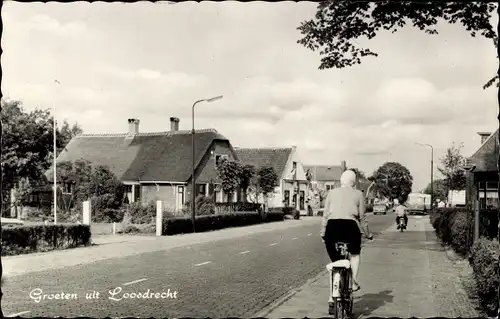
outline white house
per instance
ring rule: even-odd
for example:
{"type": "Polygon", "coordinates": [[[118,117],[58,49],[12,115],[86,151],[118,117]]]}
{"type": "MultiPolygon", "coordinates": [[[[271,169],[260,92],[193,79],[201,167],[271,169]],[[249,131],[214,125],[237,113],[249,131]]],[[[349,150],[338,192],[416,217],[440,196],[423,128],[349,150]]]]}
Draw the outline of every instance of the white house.
{"type": "MultiPolygon", "coordinates": [[[[306,200],[308,183],[302,163],[297,153],[297,147],[293,146],[289,148],[235,148],[236,154],[241,163],[253,165],[257,170],[262,167],[273,167],[278,177],[278,181],[274,193],[269,199],[269,207],[296,207],[300,210],[301,214],[307,214],[307,209],[306,200]],[[298,196],[298,205],[295,203],[298,196]]],[[[249,201],[256,201],[249,193],[249,201]]],[[[256,200],[263,204],[263,198],[261,197],[256,200]]]]}

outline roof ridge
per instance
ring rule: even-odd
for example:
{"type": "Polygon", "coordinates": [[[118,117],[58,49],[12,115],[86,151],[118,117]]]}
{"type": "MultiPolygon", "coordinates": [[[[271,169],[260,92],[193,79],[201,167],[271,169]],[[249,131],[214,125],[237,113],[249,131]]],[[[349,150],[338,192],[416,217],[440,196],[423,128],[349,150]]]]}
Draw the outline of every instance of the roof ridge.
{"type": "Polygon", "coordinates": [[[289,150],[294,149],[291,147],[232,147],[236,150],[248,149],[251,150],[271,150],[284,149],[289,150]]]}
{"type": "MultiPolygon", "coordinates": [[[[136,134],[122,133],[89,133],[81,134],[74,137],[116,137],[139,136],[167,136],[171,135],[190,134],[192,130],[181,130],[177,131],[173,131],[153,132],[140,132],[136,134]]],[[[195,133],[212,133],[219,134],[216,129],[211,128],[209,129],[203,129],[195,130],[195,133]]]]}
{"type": "Polygon", "coordinates": [[[499,131],[498,127],[495,132],[491,133],[489,136],[473,154],[468,158],[472,158],[475,157],[487,142],[489,142],[489,141],[493,136],[499,132],[499,131]]]}
{"type": "Polygon", "coordinates": [[[340,168],[342,166],[338,165],[317,165],[305,164],[302,166],[317,167],[328,167],[326,168],[336,167],[340,168]]]}

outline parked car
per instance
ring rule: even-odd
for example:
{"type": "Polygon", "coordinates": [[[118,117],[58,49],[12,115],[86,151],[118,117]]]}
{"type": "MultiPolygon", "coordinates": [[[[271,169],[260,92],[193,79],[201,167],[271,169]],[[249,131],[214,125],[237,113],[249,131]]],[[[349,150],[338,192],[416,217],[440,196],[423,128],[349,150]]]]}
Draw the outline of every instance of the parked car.
{"type": "Polygon", "coordinates": [[[384,214],[384,216],[387,212],[387,207],[385,203],[378,203],[373,205],[373,214],[375,215],[380,214],[384,214]]]}

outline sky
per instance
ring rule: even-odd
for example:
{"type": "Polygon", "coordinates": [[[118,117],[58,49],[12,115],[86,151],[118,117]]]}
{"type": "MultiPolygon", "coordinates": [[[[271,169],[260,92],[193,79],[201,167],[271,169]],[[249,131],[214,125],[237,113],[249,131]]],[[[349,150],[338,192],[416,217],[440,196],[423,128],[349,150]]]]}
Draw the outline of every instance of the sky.
{"type": "Polygon", "coordinates": [[[493,40],[472,37],[461,25],[439,24],[439,35],[426,35],[409,26],[394,34],[380,33],[375,39],[358,41],[378,53],[379,57],[368,57],[358,66],[342,69],[319,70],[320,55],[296,43],[302,37],[297,29],[301,22],[314,16],[317,4],[310,2],[237,2],[129,3],[18,3],[10,1],[3,4],[2,17],[4,25],[1,62],[3,70],[2,91],[6,99],[21,100],[26,110],[56,108],[56,121],[78,122],[86,133],[114,133],[127,132],[127,118],[139,118],[141,132],[169,131],[169,117],[180,117],[180,129],[191,129],[191,106],[195,100],[224,95],[220,101],[196,105],[195,128],[214,128],[229,139],[234,147],[288,147],[295,145],[304,165],[338,165],[344,159],[349,167],[357,167],[369,175],[386,161],[399,162],[409,169],[414,179],[414,191],[420,191],[430,182],[430,150],[414,142],[433,144],[435,167],[451,143],[463,144],[462,154],[469,157],[480,145],[479,131],[493,132],[498,127],[496,89],[483,90],[482,86],[495,74],[498,65],[493,40]]]}

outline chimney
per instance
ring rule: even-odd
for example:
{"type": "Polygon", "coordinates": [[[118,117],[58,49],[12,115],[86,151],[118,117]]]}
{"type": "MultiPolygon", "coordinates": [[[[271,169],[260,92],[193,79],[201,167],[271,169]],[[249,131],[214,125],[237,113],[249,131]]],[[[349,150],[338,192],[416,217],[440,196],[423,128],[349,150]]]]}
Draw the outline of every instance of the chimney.
{"type": "Polygon", "coordinates": [[[170,117],[170,131],[178,131],[179,129],[179,118],[175,117],[170,117]]]}
{"type": "Polygon", "coordinates": [[[484,143],[492,133],[490,132],[479,132],[477,133],[481,138],[481,145],[484,144],[484,143]]]}
{"type": "Polygon", "coordinates": [[[128,119],[128,123],[129,129],[128,134],[130,135],[134,135],[138,133],[139,133],[139,123],[140,123],[139,119],[135,119],[131,118],[133,119],[128,119]]]}
{"type": "Polygon", "coordinates": [[[341,168],[341,173],[344,173],[346,170],[346,161],[341,161],[341,166],[340,164],[341,168]]]}

